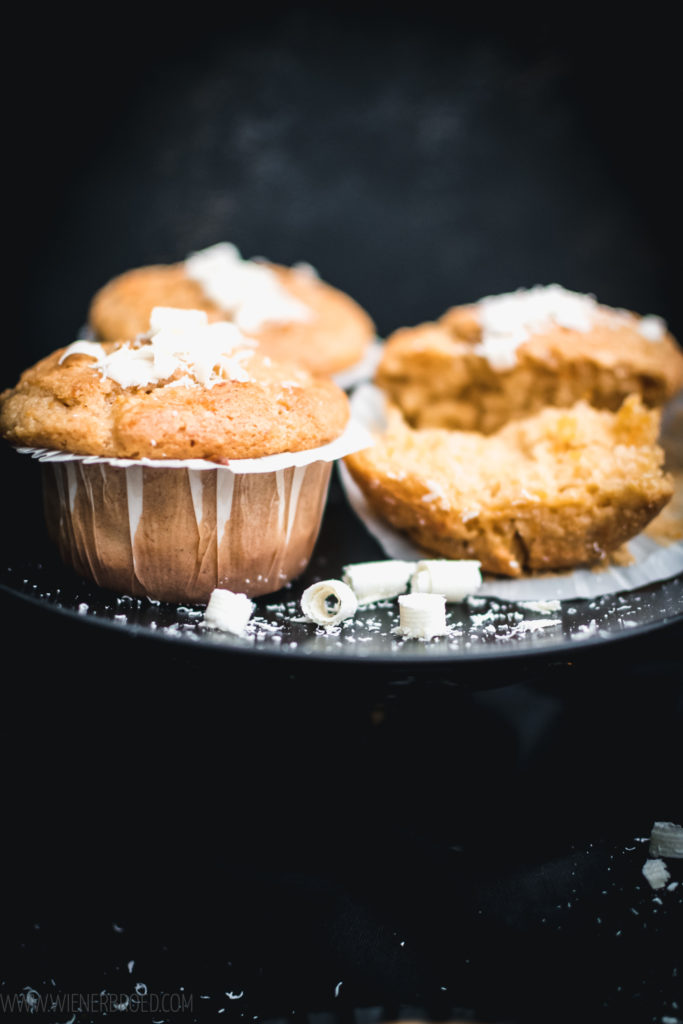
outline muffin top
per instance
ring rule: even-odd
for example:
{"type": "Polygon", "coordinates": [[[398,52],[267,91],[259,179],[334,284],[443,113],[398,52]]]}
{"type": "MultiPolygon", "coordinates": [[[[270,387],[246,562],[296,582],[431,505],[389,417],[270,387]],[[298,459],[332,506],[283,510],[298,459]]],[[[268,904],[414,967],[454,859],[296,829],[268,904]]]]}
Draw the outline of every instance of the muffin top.
{"type": "Polygon", "coordinates": [[[514,367],[520,355],[526,354],[552,362],[558,351],[576,357],[588,355],[598,364],[613,366],[627,360],[661,373],[671,372],[672,388],[683,383],[683,358],[663,319],[654,315],[641,316],[628,310],[610,307],[600,303],[592,295],[569,291],[556,283],[483,298],[473,305],[451,307],[438,321],[453,341],[469,343],[476,354],[484,358],[495,371],[503,372],[514,367]]]}
{"type": "Polygon", "coordinates": [[[232,322],[244,333],[259,340],[265,353],[274,358],[296,362],[315,373],[334,374],[362,360],[374,336],[374,326],[369,316],[350,296],[321,280],[313,268],[306,264],[286,267],[264,261],[243,259],[235,246],[229,243],[218,243],[178,263],[135,268],[117,276],[102,287],[92,299],[88,316],[90,326],[98,340],[107,341],[133,337],[146,330],[152,307],[163,306],[204,310],[211,321],[220,320],[232,322]]]}
{"type": "Polygon", "coordinates": [[[47,356],[22,374],[17,386],[0,394],[0,433],[11,443],[114,458],[203,459],[217,462],[307,450],[330,442],[342,433],[349,419],[348,398],[331,380],[314,378],[309,372],[292,363],[276,363],[231,323],[209,321],[205,311],[156,307],[151,314],[148,333],[132,341],[101,343],[78,341],[47,356]]]}

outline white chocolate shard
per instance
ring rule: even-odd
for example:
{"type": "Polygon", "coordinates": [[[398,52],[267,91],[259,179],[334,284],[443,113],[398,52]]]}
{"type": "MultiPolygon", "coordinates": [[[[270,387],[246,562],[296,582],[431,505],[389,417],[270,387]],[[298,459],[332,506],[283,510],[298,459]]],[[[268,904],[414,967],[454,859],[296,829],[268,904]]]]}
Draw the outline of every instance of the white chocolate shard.
{"type": "Polygon", "coordinates": [[[242,635],[253,612],[255,605],[245,594],[232,592],[226,589],[215,588],[212,592],[204,614],[203,625],[237,635],[242,635]]]}
{"type": "Polygon", "coordinates": [[[77,340],[66,347],[66,348],[59,360],[60,364],[71,355],[78,354],[88,355],[97,360],[101,358],[103,352],[102,347],[99,343],[85,340],[77,340]]]}
{"type": "Polygon", "coordinates": [[[201,310],[157,306],[152,309],[150,316],[150,330],[154,333],[164,330],[171,330],[183,333],[208,325],[208,316],[206,312],[201,310]]]}
{"type": "Polygon", "coordinates": [[[654,858],[661,857],[679,859],[683,859],[683,826],[669,822],[655,822],[651,831],[649,847],[649,855],[654,858]]]}
{"type": "Polygon", "coordinates": [[[667,332],[667,325],[665,320],[660,316],[649,314],[640,318],[637,327],[638,333],[647,340],[654,342],[661,341],[665,336],[667,332]]]}
{"type": "Polygon", "coordinates": [[[145,345],[127,342],[110,352],[97,343],[78,341],[69,346],[62,355],[60,362],[70,355],[79,353],[91,356],[97,360],[95,367],[103,377],[113,379],[124,388],[140,387],[167,381],[166,386],[193,386],[197,384],[209,388],[225,379],[245,382],[251,379],[242,362],[249,360],[257,343],[243,334],[233,322],[208,322],[207,314],[200,310],[154,307],[150,316],[150,333],[145,345]]]}
{"type": "Polygon", "coordinates": [[[441,594],[419,593],[411,593],[399,596],[398,600],[399,604],[400,621],[396,631],[405,637],[426,640],[448,633],[445,610],[445,597],[441,594]]]}
{"type": "Polygon", "coordinates": [[[412,593],[431,594],[443,594],[447,603],[458,603],[476,592],[482,584],[481,566],[478,560],[458,560],[436,559],[419,561],[411,579],[411,589],[412,593]]]}
{"type": "Polygon", "coordinates": [[[642,868],[642,873],[653,890],[664,888],[670,879],[670,874],[663,860],[658,858],[646,860],[642,868]]]}
{"type": "Polygon", "coordinates": [[[342,579],[353,590],[360,606],[394,598],[407,592],[410,578],[415,569],[416,562],[397,560],[381,560],[347,565],[343,569],[342,579]]]}
{"type": "Polygon", "coordinates": [[[311,309],[292,295],[281,283],[275,271],[257,260],[243,260],[237,247],[230,243],[220,243],[191,254],[184,262],[186,275],[199,284],[207,298],[231,315],[237,327],[247,332],[259,330],[266,322],[279,322],[305,321],[313,318],[311,309]]]}
{"type": "Polygon", "coordinates": [[[481,341],[474,347],[496,370],[507,371],[516,364],[518,347],[535,334],[556,326],[587,334],[596,324],[614,328],[627,325],[635,328],[646,340],[656,342],[666,335],[666,322],[654,315],[638,317],[630,311],[608,307],[597,302],[595,296],[571,291],[557,284],[550,284],[518,289],[514,292],[484,297],[475,305],[482,330],[481,341]]]}
{"type": "Polygon", "coordinates": [[[532,600],[519,602],[520,606],[526,610],[534,612],[545,613],[557,612],[561,610],[561,602],[556,599],[545,599],[543,600],[532,600]]]}
{"type": "Polygon", "coordinates": [[[329,579],[313,584],[304,591],[301,598],[301,608],[305,617],[319,625],[327,627],[333,626],[355,614],[358,604],[356,596],[351,588],[343,580],[329,579]]]}

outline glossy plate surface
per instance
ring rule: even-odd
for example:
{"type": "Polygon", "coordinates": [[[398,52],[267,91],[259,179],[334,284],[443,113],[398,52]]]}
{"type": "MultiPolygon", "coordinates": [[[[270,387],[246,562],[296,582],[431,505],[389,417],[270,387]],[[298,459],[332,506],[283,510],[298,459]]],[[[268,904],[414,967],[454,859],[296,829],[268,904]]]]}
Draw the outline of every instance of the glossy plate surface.
{"type": "Polygon", "coordinates": [[[277,594],[259,598],[246,635],[241,638],[202,626],[203,607],[162,604],[113,594],[83,580],[64,567],[47,539],[40,515],[39,475],[36,464],[13,453],[7,468],[16,474],[27,504],[15,508],[10,528],[5,531],[0,564],[0,587],[17,598],[80,621],[85,629],[94,625],[184,646],[209,646],[215,650],[297,661],[302,659],[349,663],[379,663],[414,668],[542,654],[564,654],[652,630],[683,618],[683,576],[635,590],[588,600],[563,601],[559,610],[536,610],[520,604],[491,598],[474,598],[460,605],[448,605],[448,635],[428,642],[403,638],[394,631],[400,619],[395,599],[359,609],[355,617],[328,631],[302,619],[299,601],[304,588],[318,579],[340,578],[345,564],[384,558],[382,551],[350,509],[337,478],[333,477],[327,511],[312,561],[301,579],[277,594]]]}

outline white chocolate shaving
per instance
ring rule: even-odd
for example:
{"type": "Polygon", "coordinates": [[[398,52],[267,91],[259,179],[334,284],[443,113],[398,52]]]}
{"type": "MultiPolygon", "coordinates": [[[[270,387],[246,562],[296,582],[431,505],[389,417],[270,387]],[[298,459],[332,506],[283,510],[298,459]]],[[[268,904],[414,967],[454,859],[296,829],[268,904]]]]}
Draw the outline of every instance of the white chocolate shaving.
{"type": "Polygon", "coordinates": [[[353,591],[360,605],[365,605],[396,597],[407,591],[410,577],[415,568],[415,562],[396,560],[382,560],[346,565],[343,570],[343,580],[353,591]]]}
{"type": "Polygon", "coordinates": [[[495,369],[505,370],[515,366],[517,348],[534,334],[558,326],[587,334],[596,324],[616,328],[625,324],[632,326],[647,340],[657,341],[664,337],[666,326],[662,318],[654,316],[638,317],[625,310],[615,309],[599,304],[593,295],[571,292],[556,283],[483,298],[475,305],[483,336],[475,348],[495,369]]]}
{"type": "Polygon", "coordinates": [[[354,593],[348,585],[340,580],[330,579],[310,585],[301,596],[301,608],[305,617],[319,625],[327,627],[333,626],[355,614],[358,606],[358,602],[354,593]]]}
{"type": "Polygon", "coordinates": [[[224,589],[217,588],[212,591],[204,614],[203,625],[237,635],[242,635],[253,612],[255,605],[244,593],[237,593],[224,589]]]}
{"type": "Polygon", "coordinates": [[[548,599],[546,600],[533,600],[520,602],[521,606],[526,610],[541,613],[549,613],[556,612],[561,610],[561,602],[556,599],[548,599]]]}
{"type": "Polygon", "coordinates": [[[683,859],[683,826],[668,822],[655,822],[651,831],[649,847],[649,854],[654,857],[663,857],[677,859],[683,859]]]}
{"type": "Polygon", "coordinates": [[[192,254],[184,261],[186,275],[199,284],[207,298],[231,315],[235,325],[244,331],[255,331],[268,322],[310,321],[312,314],[310,308],[294,297],[280,282],[276,273],[269,267],[255,260],[244,260],[236,246],[230,243],[219,243],[192,254]]]}
{"type": "Polygon", "coordinates": [[[448,630],[446,622],[444,596],[439,594],[413,593],[398,596],[400,621],[396,631],[408,638],[427,640],[446,634],[448,630]]]}
{"type": "Polygon", "coordinates": [[[168,330],[180,333],[185,333],[200,328],[208,323],[208,317],[205,311],[173,307],[155,306],[150,313],[150,329],[153,334],[163,330],[168,330]]]}
{"type": "Polygon", "coordinates": [[[413,593],[434,594],[442,594],[448,603],[462,602],[466,597],[476,592],[482,583],[480,562],[475,560],[459,560],[437,559],[435,560],[422,560],[417,563],[416,569],[411,579],[411,589],[413,593]]]}
{"type": "Polygon", "coordinates": [[[665,320],[661,317],[654,315],[646,315],[639,319],[637,326],[638,331],[646,340],[654,342],[661,341],[665,336],[667,332],[667,325],[665,320]]]}
{"type": "Polygon", "coordinates": [[[209,323],[207,315],[204,311],[154,307],[150,317],[151,334],[147,343],[139,344],[126,343],[109,353],[97,343],[78,341],[67,347],[60,360],[77,353],[92,356],[102,377],[113,379],[123,388],[142,387],[151,384],[157,384],[180,373],[182,377],[169,382],[169,386],[193,386],[197,384],[209,388],[224,379],[246,382],[251,378],[242,363],[250,357],[255,344],[254,340],[246,338],[234,324],[225,322],[209,323]]]}
{"type": "Polygon", "coordinates": [[[663,860],[658,858],[646,860],[642,868],[642,873],[650,885],[654,889],[660,889],[665,887],[670,878],[670,874],[663,860]]]}
{"type": "Polygon", "coordinates": [[[102,348],[99,343],[86,340],[78,340],[69,345],[67,349],[60,359],[60,363],[66,359],[68,355],[77,354],[82,354],[90,356],[98,360],[102,353],[102,348]]]}

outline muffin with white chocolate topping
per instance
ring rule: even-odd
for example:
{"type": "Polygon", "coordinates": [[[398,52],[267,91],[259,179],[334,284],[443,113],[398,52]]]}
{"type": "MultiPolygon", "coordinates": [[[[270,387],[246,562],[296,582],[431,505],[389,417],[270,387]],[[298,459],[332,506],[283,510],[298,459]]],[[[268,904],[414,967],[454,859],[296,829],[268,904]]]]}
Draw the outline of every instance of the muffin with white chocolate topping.
{"type": "Polygon", "coordinates": [[[89,325],[97,340],[110,341],[134,337],[146,330],[152,307],[163,306],[203,310],[211,321],[231,321],[244,333],[258,340],[263,351],[275,359],[295,362],[316,374],[334,375],[359,363],[367,353],[375,335],[374,325],[366,312],[349,295],[321,280],[309,264],[299,264],[289,267],[263,261],[243,259],[235,246],[229,243],[218,244],[190,255],[182,262],[131,269],[112,279],[97,292],[90,305],[89,325]]]}
{"type": "Polygon", "coordinates": [[[472,305],[453,307],[435,322],[398,330],[386,340],[375,380],[412,426],[450,428],[492,433],[511,420],[522,418],[547,406],[570,407],[580,399],[597,408],[617,411],[627,396],[636,393],[648,407],[661,407],[683,387],[683,353],[659,316],[643,316],[599,304],[593,296],[571,292],[555,284],[487,297],[472,305]]]}
{"type": "Polygon", "coordinates": [[[126,343],[77,342],[50,355],[23,373],[17,386],[0,394],[0,434],[15,445],[36,450],[45,471],[45,508],[49,529],[63,557],[77,572],[114,591],[166,601],[206,601],[214,588],[221,587],[253,596],[278,590],[306,568],[320,527],[331,467],[349,420],[348,400],[341,388],[296,366],[273,361],[231,323],[210,323],[204,311],[154,309],[148,334],[126,343]]]}

